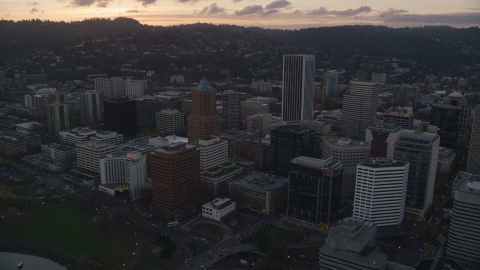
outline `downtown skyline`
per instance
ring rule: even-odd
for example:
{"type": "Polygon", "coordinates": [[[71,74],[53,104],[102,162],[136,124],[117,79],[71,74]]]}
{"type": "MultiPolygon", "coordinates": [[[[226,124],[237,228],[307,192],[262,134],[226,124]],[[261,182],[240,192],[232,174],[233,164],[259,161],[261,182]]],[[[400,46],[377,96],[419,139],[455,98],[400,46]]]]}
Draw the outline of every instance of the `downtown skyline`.
{"type": "Polygon", "coordinates": [[[432,25],[447,25],[455,27],[463,27],[480,26],[480,3],[475,0],[436,1],[428,0],[414,1],[408,0],[400,2],[368,1],[356,1],[344,0],[335,2],[298,0],[159,0],[36,0],[30,1],[8,0],[0,0],[1,17],[5,20],[19,20],[36,19],[58,21],[73,21],[91,18],[115,18],[120,16],[133,18],[145,24],[162,26],[196,23],[231,24],[282,29],[297,29],[311,27],[361,24],[366,25],[384,25],[392,27],[406,27],[432,25]]]}

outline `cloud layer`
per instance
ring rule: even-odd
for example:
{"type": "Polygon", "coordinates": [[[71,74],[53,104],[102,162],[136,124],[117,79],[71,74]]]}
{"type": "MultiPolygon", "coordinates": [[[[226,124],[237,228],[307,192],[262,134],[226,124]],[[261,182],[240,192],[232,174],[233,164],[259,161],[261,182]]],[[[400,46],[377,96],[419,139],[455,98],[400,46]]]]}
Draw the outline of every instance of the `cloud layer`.
{"type": "Polygon", "coordinates": [[[368,6],[365,5],[355,9],[339,10],[328,10],[324,7],[321,7],[317,9],[312,10],[307,13],[309,15],[333,15],[337,16],[342,17],[354,16],[363,13],[370,13],[372,10],[372,8],[368,6]]]}
{"type": "Polygon", "coordinates": [[[225,8],[222,8],[218,7],[216,3],[214,3],[209,6],[203,8],[198,14],[207,14],[212,15],[214,14],[225,13],[225,8]]]}

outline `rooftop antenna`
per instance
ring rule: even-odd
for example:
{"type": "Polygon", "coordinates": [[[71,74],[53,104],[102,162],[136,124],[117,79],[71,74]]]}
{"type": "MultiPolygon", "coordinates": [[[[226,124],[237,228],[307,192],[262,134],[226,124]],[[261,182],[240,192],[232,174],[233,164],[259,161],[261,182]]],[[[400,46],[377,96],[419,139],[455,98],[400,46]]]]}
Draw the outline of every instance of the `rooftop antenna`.
{"type": "Polygon", "coordinates": [[[413,27],[414,29],[415,19],[415,9],[414,11],[413,23],[413,27]]]}
{"type": "Polygon", "coordinates": [[[363,2],[362,0],[361,9],[361,25],[363,25],[363,2]]]}

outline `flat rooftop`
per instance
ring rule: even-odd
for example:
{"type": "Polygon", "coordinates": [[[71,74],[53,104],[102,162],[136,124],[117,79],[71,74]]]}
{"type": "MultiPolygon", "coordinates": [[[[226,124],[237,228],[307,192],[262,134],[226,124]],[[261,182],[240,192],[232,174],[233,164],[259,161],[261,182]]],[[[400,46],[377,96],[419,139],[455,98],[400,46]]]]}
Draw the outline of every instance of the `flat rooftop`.
{"type": "Polygon", "coordinates": [[[220,210],[232,204],[233,202],[228,198],[217,198],[203,205],[205,207],[210,207],[220,210]]]}
{"type": "Polygon", "coordinates": [[[380,123],[371,126],[367,128],[371,130],[381,131],[392,132],[397,132],[402,130],[403,129],[399,126],[389,123],[380,123]]]}
{"type": "Polygon", "coordinates": [[[75,148],[74,146],[64,145],[56,143],[51,143],[49,144],[45,144],[45,146],[49,146],[47,147],[55,149],[62,151],[68,151],[75,150],[75,148]]]}
{"type": "Polygon", "coordinates": [[[245,176],[244,176],[239,179],[232,182],[233,183],[241,186],[244,188],[259,192],[264,192],[277,189],[285,185],[288,185],[288,179],[283,177],[272,175],[256,172],[254,172],[245,176]]]}
{"type": "Polygon", "coordinates": [[[323,142],[325,142],[331,145],[338,147],[356,149],[363,149],[367,148],[370,149],[371,145],[370,143],[364,141],[348,138],[343,138],[331,136],[325,136],[323,142]]]}
{"type": "Polygon", "coordinates": [[[14,137],[10,136],[0,136],[0,141],[2,141],[6,142],[10,144],[24,144],[25,142],[14,137]]]}
{"type": "Polygon", "coordinates": [[[403,167],[407,165],[408,164],[407,162],[399,161],[392,159],[378,157],[376,158],[368,158],[359,164],[359,165],[368,167],[377,168],[396,167],[403,167]]]}
{"type": "Polygon", "coordinates": [[[303,156],[301,156],[291,160],[291,163],[315,169],[322,169],[332,163],[333,158],[324,159],[320,159],[303,156]]]}
{"type": "Polygon", "coordinates": [[[174,154],[190,149],[198,147],[197,145],[190,144],[182,142],[175,142],[177,143],[172,143],[169,145],[164,147],[158,148],[155,149],[155,151],[167,154],[174,154]]]}

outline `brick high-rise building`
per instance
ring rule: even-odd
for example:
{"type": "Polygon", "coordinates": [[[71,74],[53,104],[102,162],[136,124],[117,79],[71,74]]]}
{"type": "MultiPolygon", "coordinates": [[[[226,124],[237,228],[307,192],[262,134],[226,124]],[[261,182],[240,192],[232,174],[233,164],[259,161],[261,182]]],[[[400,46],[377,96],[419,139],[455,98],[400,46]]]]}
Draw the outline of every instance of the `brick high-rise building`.
{"type": "Polygon", "coordinates": [[[209,84],[207,80],[201,80],[197,88],[192,91],[192,111],[188,119],[188,138],[189,142],[198,142],[199,139],[211,136],[220,136],[221,132],[221,117],[216,111],[216,91],[209,84]]]}
{"type": "Polygon", "coordinates": [[[177,211],[187,204],[195,201],[199,193],[200,183],[200,151],[198,151],[198,146],[192,144],[182,143],[175,143],[156,149],[151,156],[151,167],[153,186],[153,202],[161,207],[167,208],[172,211],[177,211]]]}

